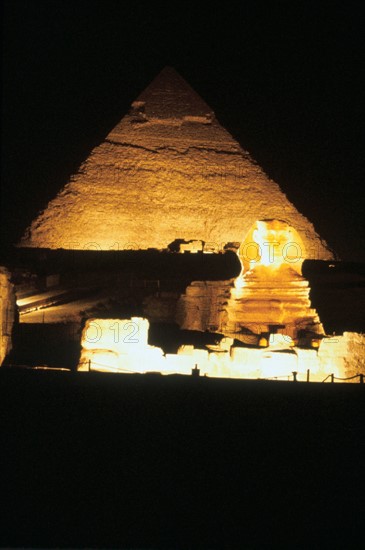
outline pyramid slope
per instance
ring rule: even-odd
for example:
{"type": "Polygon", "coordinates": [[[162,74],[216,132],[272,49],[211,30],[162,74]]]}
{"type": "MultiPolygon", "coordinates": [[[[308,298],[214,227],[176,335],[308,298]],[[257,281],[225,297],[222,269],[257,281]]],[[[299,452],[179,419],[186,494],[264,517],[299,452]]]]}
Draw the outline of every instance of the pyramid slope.
{"type": "Polygon", "coordinates": [[[171,67],[165,67],[159,74],[138,97],[135,102],[145,102],[145,112],[148,118],[167,119],[175,118],[179,119],[185,116],[215,116],[212,110],[203,100],[179,74],[171,67]]]}
{"type": "Polygon", "coordinates": [[[96,248],[105,249],[144,249],[151,248],[164,249],[176,239],[201,240],[220,248],[226,243],[243,241],[255,221],[262,219],[280,219],[295,227],[306,247],[305,258],[330,259],[332,255],[309,221],[296,210],[276,183],[272,181],[218,122],[210,108],[173,69],[165,68],[133,103],[130,111],[109,134],[101,145],[95,148],[79,170],[26,231],[20,245],[26,247],[78,249],[96,248]]]}

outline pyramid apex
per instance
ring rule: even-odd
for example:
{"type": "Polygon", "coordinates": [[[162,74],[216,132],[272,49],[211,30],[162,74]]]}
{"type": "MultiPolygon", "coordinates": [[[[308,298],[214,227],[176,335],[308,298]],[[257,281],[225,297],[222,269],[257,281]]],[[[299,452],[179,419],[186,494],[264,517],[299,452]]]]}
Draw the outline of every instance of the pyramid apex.
{"type": "Polygon", "coordinates": [[[157,76],[158,76],[165,73],[174,73],[179,75],[178,71],[172,66],[168,65],[166,65],[160,72],[157,76]]]}
{"type": "Polygon", "coordinates": [[[136,99],[134,103],[142,106],[147,118],[168,119],[183,119],[187,117],[214,117],[214,112],[176,70],[176,69],[170,66],[165,66],[152,81],[147,87],[136,99]]]}

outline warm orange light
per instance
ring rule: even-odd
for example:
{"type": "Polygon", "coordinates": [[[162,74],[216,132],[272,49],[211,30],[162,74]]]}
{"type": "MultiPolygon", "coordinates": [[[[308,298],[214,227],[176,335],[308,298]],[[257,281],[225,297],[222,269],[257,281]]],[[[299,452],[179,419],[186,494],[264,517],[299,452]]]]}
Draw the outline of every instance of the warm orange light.
{"type": "Polygon", "coordinates": [[[285,222],[278,220],[259,220],[253,226],[241,246],[239,254],[241,261],[244,266],[245,270],[254,268],[259,265],[276,269],[284,265],[291,267],[300,272],[301,265],[304,259],[304,246],[297,232],[285,222]]]}
{"type": "Polygon", "coordinates": [[[134,317],[130,319],[88,319],[82,334],[82,350],[78,370],[95,370],[108,372],[133,373],[159,372],[166,375],[176,373],[190,375],[195,368],[199,369],[201,376],[236,378],[248,378],[293,379],[293,371],[297,372],[297,381],[306,380],[308,369],[310,373],[310,380],[320,382],[331,373],[336,377],[344,377],[346,373],[345,365],[351,358],[348,352],[348,342],[357,338],[356,342],[365,340],[361,335],[352,335],[348,332],[342,337],[318,339],[319,345],[318,349],[305,349],[297,348],[289,336],[282,334],[271,334],[269,338],[264,337],[260,338],[260,347],[234,347],[232,338],[223,338],[220,343],[205,350],[197,349],[190,345],[184,345],[179,348],[177,354],[164,354],[161,349],[148,344],[149,322],[145,319],[134,317]]]}

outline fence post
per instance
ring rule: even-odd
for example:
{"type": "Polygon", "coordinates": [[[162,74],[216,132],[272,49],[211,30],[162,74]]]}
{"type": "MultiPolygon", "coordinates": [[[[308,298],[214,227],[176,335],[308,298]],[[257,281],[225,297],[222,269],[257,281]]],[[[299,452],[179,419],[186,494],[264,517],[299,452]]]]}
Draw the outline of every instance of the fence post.
{"type": "Polygon", "coordinates": [[[309,382],[310,380],[310,369],[307,369],[307,374],[306,381],[309,382]]]}
{"type": "Polygon", "coordinates": [[[91,367],[91,361],[89,358],[88,363],[88,370],[90,373],[91,367]]]}
{"type": "Polygon", "coordinates": [[[199,377],[200,375],[200,369],[199,369],[197,364],[195,364],[195,366],[192,370],[192,376],[195,377],[199,377]]]}
{"type": "Polygon", "coordinates": [[[296,382],[297,382],[297,373],[298,375],[297,371],[294,371],[292,372],[293,376],[293,381],[296,382]]]}
{"type": "Polygon", "coordinates": [[[363,384],[364,382],[364,374],[361,373],[359,376],[360,378],[359,383],[363,384]]]}
{"type": "Polygon", "coordinates": [[[332,372],[331,377],[331,383],[334,383],[334,375],[332,372]]]}

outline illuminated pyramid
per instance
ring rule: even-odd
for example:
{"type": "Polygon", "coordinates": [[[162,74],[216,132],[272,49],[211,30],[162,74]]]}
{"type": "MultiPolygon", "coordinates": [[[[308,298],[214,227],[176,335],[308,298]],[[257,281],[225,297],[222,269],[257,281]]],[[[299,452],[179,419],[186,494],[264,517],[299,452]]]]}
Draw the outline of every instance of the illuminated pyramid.
{"type": "Polygon", "coordinates": [[[268,178],[262,170],[218,122],[212,110],[174,69],[166,67],[132,104],[130,111],[91,154],[72,178],[31,224],[20,242],[20,246],[27,247],[76,249],[165,249],[174,241],[200,241],[204,250],[217,251],[229,243],[242,243],[258,220],[281,220],[295,229],[301,240],[304,258],[329,259],[332,255],[309,221],[296,210],[276,183],[268,178]]]}

